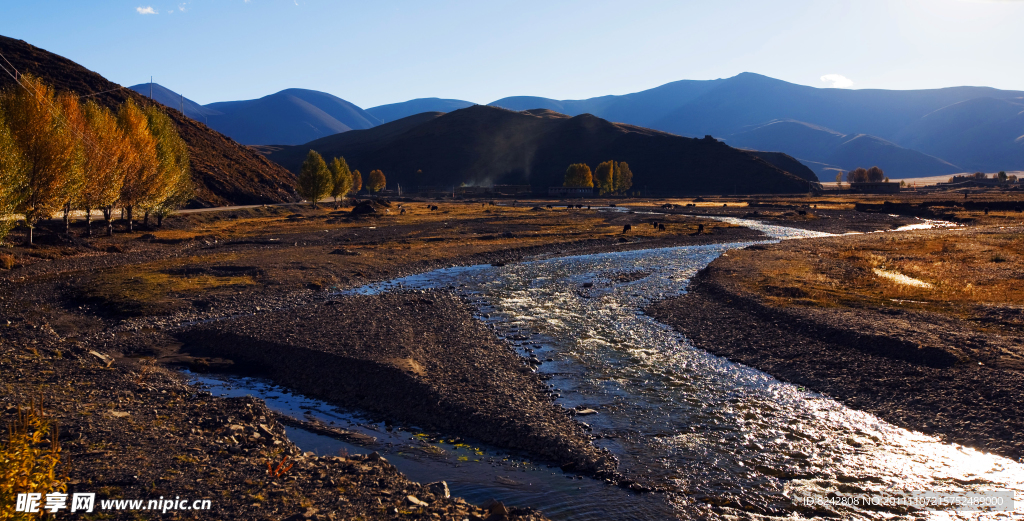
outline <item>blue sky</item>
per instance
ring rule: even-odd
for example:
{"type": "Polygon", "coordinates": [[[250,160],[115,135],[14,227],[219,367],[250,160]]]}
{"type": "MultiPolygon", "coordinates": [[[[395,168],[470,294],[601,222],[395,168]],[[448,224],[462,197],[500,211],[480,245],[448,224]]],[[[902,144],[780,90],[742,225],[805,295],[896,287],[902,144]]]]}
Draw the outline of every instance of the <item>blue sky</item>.
{"type": "Polygon", "coordinates": [[[635,92],[680,79],[713,79],[750,71],[805,85],[900,89],[979,85],[1024,91],[1024,0],[864,0],[564,1],[503,0],[434,2],[411,1],[341,2],[322,0],[22,1],[5,0],[0,8],[0,32],[72,59],[124,86],[153,80],[200,103],[255,98],[292,86],[330,92],[365,108],[420,97],[447,97],[484,103],[515,94],[570,99],[635,92]]]}

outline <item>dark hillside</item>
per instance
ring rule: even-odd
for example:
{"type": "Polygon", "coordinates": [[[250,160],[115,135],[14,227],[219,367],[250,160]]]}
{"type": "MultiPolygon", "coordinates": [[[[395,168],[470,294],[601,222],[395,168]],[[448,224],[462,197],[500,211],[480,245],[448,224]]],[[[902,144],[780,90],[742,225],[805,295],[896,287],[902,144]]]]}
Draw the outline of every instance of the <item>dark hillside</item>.
{"type": "MultiPolygon", "coordinates": [[[[294,180],[289,172],[250,149],[239,144],[198,122],[184,116],[176,109],[164,109],[178,126],[179,132],[188,145],[192,163],[192,174],[197,187],[197,197],[190,203],[194,206],[210,206],[234,204],[254,204],[280,202],[296,199],[293,194],[294,180]]],[[[1,63],[7,68],[14,67],[21,73],[32,73],[60,91],[71,91],[83,96],[92,95],[101,104],[114,108],[131,96],[141,105],[147,105],[154,102],[130,89],[116,84],[72,61],[33,46],[23,41],[0,36],[0,53],[8,60],[1,63]]],[[[0,73],[0,88],[12,88],[16,86],[14,79],[6,73],[0,73]]]]}
{"type": "Polygon", "coordinates": [[[749,153],[760,159],[761,159],[778,168],[808,181],[817,182],[818,178],[815,172],[795,158],[787,154],[780,152],[766,152],[762,151],[746,150],[749,153]]]}
{"type": "Polygon", "coordinates": [[[636,126],[612,123],[588,114],[571,117],[544,109],[519,112],[488,106],[475,106],[442,115],[422,114],[367,130],[347,132],[295,147],[280,147],[268,156],[295,171],[310,147],[329,157],[344,156],[351,167],[367,172],[378,167],[385,172],[389,183],[399,182],[408,187],[422,185],[447,186],[465,184],[487,185],[492,183],[531,184],[535,191],[544,192],[550,186],[560,186],[566,168],[570,163],[584,162],[593,167],[608,159],[628,162],[634,173],[634,189],[667,194],[805,192],[808,188],[807,181],[773,166],[765,161],[715,140],[686,138],[636,126]]]}

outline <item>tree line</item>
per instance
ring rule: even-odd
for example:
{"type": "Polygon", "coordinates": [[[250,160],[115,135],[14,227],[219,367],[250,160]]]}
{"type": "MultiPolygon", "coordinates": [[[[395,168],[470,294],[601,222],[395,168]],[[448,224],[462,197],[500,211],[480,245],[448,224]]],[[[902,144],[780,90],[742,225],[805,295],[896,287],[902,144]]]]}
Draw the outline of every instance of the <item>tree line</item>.
{"type": "Polygon", "coordinates": [[[113,234],[113,213],[119,207],[126,215],[129,231],[133,230],[133,215],[136,210],[143,212],[147,224],[152,213],[160,226],[164,218],[193,197],[188,148],[169,116],[155,105],[141,107],[130,98],[113,111],[92,100],[81,101],[78,95],[68,92],[57,93],[51,86],[29,74],[18,77],[18,85],[0,93],[0,241],[13,228],[20,213],[29,229],[28,242],[32,243],[34,230],[39,221],[62,211],[66,232],[70,226],[72,211],[85,211],[87,232],[92,235],[91,218],[93,210],[101,210],[106,223],[108,236],[113,234]]]}
{"type": "Polygon", "coordinates": [[[567,187],[588,188],[597,188],[601,195],[626,193],[633,183],[633,175],[627,163],[609,160],[599,164],[593,173],[588,165],[581,163],[571,164],[565,173],[563,186],[567,187]]]}
{"type": "MultiPolygon", "coordinates": [[[[329,196],[334,198],[336,209],[347,194],[359,192],[363,186],[362,174],[357,170],[351,170],[343,157],[333,158],[329,165],[316,150],[310,150],[300,169],[297,181],[297,192],[316,208],[319,201],[329,196]]],[[[383,172],[378,169],[370,172],[367,179],[366,188],[371,192],[378,192],[384,189],[386,185],[386,179],[383,172]]]]}
{"type": "MultiPolygon", "coordinates": [[[[846,180],[850,183],[865,183],[870,182],[874,183],[881,182],[887,182],[890,180],[885,175],[883,170],[876,166],[867,169],[863,168],[857,168],[846,173],[846,180]]],[[[841,184],[843,177],[842,171],[836,174],[836,182],[841,184]]]]}

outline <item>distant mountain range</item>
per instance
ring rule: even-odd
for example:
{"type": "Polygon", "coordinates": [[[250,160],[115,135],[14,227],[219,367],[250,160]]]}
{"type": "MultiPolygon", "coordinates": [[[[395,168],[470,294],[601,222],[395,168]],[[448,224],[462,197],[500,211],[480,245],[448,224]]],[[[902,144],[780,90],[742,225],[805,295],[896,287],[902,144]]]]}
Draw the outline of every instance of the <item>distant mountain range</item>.
{"type": "Polygon", "coordinates": [[[809,165],[824,180],[833,180],[836,171],[877,164],[893,177],[912,177],[978,170],[1018,169],[1024,167],[1024,92],[978,87],[962,87],[910,91],[823,89],[797,85],[752,73],[744,73],[731,78],[706,81],[680,81],[632,94],[577,100],[557,100],[529,97],[504,98],[491,104],[516,110],[541,107],[570,114],[589,113],[611,120],[649,127],[685,136],[714,135],[737,147],[786,152],[809,165]]]}
{"type": "Polygon", "coordinates": [[[634,173],[634,190],[673,194],[806,192],[814,174],[791,158],[775,153],[766,160],[713,139],[694,139],[636,126],[610,122],[586,113],[572,117],[544,109],[520,112],[494,107],[477,105],[447,113],[436,112],[422,113],[365,130],[352,131],[322,138],[300,146],[258,147],[272,160],[296,172],[310,149],[315,149],[326,158],[344,156],[351,168],[367,173],[372,169],[383,169],[390,187],[399,182],[407,187],[429,185],[444,187],[463,185],[532,184],[535,189],[561,185],[568,164],[582,162],[592,166],[610,159],[627,162],[634,173]],[[788,172],[775,165],[788,163],[797,173],[788,172]]]}
{"type": "MultiPolygon", "coordinates": [[[[832,181],[837,172],[878,165],[892,178],[918,177],[976,171],[1024,170],[1024,92],[978,87],[961,87],[909,91],[826,89],[798,85],[751,73],[744,73],[731,78],[704,81],[682,80],[632,94],[604,96],[582,100],[559,100],[537,97],[508,97],[489,104],[516,111],[545,109],[570,116],[591,114],[602,119],[664,131],[686,137],[714,136],[738,148],[783,152],[800,160],[823,180],[832,181]]],[[[363,110],[339,98],[323,93],[291,89],[256,100],[200,105],[184,103],[185,110],[207,117],[210,126],[245,144],[294,145],[352,129],[364,129],[426,112],[448,112],[472,106],[472,102],[454,99],[422,98],[363,110]]],[[[154,98],[176,109],[183,104],[180,95],[154,87],[154,98]]],[[[147,95],[149,86],[145,84],[134,88],[147,95]]]]}
{"type": "MultiPolygon", "coordinates": [[[[182,96],[157,84],[152,84],[153,99],[169,107],[179,109],[184,106],[186,115],[204,123],[242,144],[250,145],[267,144],[280,144],[291,145],[304,143],[321,137],[351,130],[370,128],[380,123],[379,119],[353,104],[327,93],[303,89],[288,89],[254,100],[219,102],[206,105],[199,105],[189,100],[185,107],[182,96]]],[[[150,95],[151,83],[135,85],[130,88],[146,96],[150,95]]]]}
{"type": "Polygon", "coordinates": [[[383,122],[389,122],[404,118],[412,115],[429,112],[440,112],[445,113],[475,105],[475,103],[461,100],[433,98],[420,98],[404,102],[378,106],[367,109],[366,111],[383,122]]]}

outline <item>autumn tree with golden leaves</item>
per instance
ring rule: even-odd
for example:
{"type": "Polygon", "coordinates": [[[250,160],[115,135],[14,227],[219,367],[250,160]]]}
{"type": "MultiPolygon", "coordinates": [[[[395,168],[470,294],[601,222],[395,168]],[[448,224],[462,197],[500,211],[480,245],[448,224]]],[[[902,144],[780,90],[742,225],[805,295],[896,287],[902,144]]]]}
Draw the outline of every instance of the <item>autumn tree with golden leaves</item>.
{"type": "Polygon", "coordinates": [[[601,163],[597,166],[593,174],[593,183],[601,195],[612,193],[614,190],[614,175],[616,168],[616,162],[610,160],[601,163]]]}
{"type": "Polygon", "coordinates": [[[340,203],[348,192],[352,189],[353,180],[351,172],[347,163],[343,157],[339,158],[335,157],[331,162],[329,167],[331,175],[332,187],[330,194],[334,199],[335,209],[339,208],[340,203]]]}
{"type": "Polygon", "coordinates": [[[25,162],[10,127],[8,126],[3,108],[0,105],[0,243],[4,240],[7,234],[16,222],[12,217],[16,211],[23,196],[26,182],[25,162]]]}
{"type": "Polygon", "coordinates": [[[331,173],[325,161],[319,153],[311,149],[301,166],[297,181],[297,190],[300,195],[311,202],[313,208],[317,208],[317,202],[329,194],[332,188],[331,173]]]}
{"type": "Polygon", "coordinates": [[[363,186],[362,175],[359,170],[352,170],[352,187],[349,193],[357,194],[361,190],[363,186]]]}
{"type": "Polygon", "coordinates": [[[162,219],[174,210],[184,205],[193,195],[188,147],[177,131],[173,122],[165,112],[153,105],[145,110],[150,131],[155,140],[157,161],[157,171],[148,198],[140,205],[145,212],[144,223],[148,226],[149,213],[155,213],[158,220],[158,226],[162,226],[162,219]]]}
{"type": "Polygon", "coordinates": [[[630,169],[629,165],[625,162],[620,162],[615,165],[613,176],[612,192],[619,193],[626,193],[633,185],[633,174],[630,169]]]}
{"type": "Polygon", "coordinates": [[[589,166],[585,164],[571,164],[568,168],[565,174],[563,186],[567,187],[586,188],[594,188],[593,177],[589,166]]]}
{"type": "Polygon", "coordinates": [[[383,172],[377,169],[370,172],[368,179],[367,186],[368,190],[372,192],[378,192],[382,190],[386,187],[386,179],[383,172]]]}
{"type": "Polygon", "coordinates": [[[76,185],[75,181],[81,160],[81,148],[78,143],[78,137],[66,121],[52,89],[29,74],[20,76],[20,89],[13,90],[0,97],[0,104],[15,144],[20,151],[20,160],[24,174],[21,197],[15,211],[23,215],[29,228],[28,243],[32,244],[34,228],[40,219],[48,218],[68,202],[76,185]]]}
{"type": "Polygon", "coordinates": [[[129,98],[118,110],[118,121],[129,148],[129,152],[125,157],[125,176],[121,191],[119,203],[125,209],[129,232],[133,230],[133,213],[136,208],[149,202],[158,173],[158,162],[156,146],[156,140],[150,131],[148,119],[145,112],[129,98]]]}
{"type": "Polygon", "coordinates": [[[84,103],[85,125],[85,138],[88,144],[84,148],[83,182],[78,201],[78,209],[84,210],[86,222],[87,234],[92,235],[91,220],[93,209],[102,209],[106,222],[108,235],[112,235],[112,210],[119,200],[126,171],[126,157],[130,152],[128,143],[118,123],[116,116],[109,110],[91,100],[84,103]]]}

